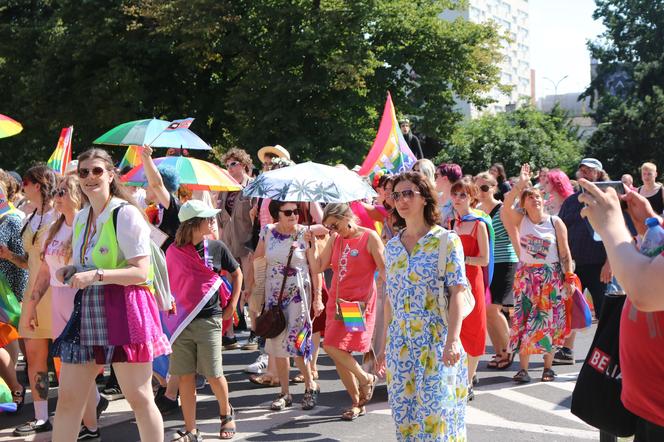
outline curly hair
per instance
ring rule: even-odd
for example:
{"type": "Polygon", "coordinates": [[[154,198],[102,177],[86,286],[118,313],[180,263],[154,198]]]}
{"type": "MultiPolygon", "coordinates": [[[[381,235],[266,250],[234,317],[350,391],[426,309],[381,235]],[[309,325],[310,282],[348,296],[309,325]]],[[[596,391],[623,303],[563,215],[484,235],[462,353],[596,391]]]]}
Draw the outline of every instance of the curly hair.
{"type": "Polygon", "coordinates": [[[253,168],[253,163],[249,154],[245,150],[238,148],[232,148],[223,154],[220,160],[222,164],[226,164],[230,160],[234,160],[238,161],[243,164],[246,173],[250,173],[253,168]]]}
{"type": "MultiPolygon", "coordinates": [[[[439,224],[441,220],[441,214],[438,206],[437,195],[432,183],[421,173],[409,171],[395,176],[393,180],[393,189],[396,188],[397,184],[403,181],[409,182],[416,186],[419,192],[421,197],[425,199],[426,205],[424,206],[423,215],[425,222],[429,225],[439,224]]],[[[395,224],[400,228],[406,227],[405,219],[399,214],[397,208],[394,212],[396,220],[395,224]]]]}
{"type": "Polygon", "coordinates": [[[17,194],[20,190],[21,184],[16,181],[9,173],[4,170],[0,169],[0,183],[2,183],[5,190],[8,201],[14,202],[17,194]]]}

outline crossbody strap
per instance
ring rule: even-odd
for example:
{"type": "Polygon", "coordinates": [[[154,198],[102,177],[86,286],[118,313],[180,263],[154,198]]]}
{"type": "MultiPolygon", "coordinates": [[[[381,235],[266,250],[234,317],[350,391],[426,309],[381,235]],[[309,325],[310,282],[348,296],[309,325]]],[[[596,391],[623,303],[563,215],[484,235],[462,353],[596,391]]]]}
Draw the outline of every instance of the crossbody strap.
{"type": "Polygon", "coordinates": [[[439,235],[439,241],[438,268],[438,277],[439,283],[444,283],[446,273],[447,257],[447,248],[449,232],[448,230],[443,229],[439,235]]]}
{"type": "Polygon", "coordinates": [[[289,252],[286,265],[284,269],[284,275],[281,286],[279,295],[278,302],[279,307],[281,307],[281,303],[283,298],[283,295],[287,278],[295,247],[295,238],[291,237],[291,243],[289,252]]]}

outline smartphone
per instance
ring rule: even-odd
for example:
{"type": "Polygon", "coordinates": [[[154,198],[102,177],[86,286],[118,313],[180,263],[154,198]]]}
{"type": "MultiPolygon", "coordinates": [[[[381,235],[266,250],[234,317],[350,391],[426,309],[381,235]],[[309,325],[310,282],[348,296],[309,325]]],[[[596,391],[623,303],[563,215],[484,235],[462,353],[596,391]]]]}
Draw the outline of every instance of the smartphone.
{"type": "MultiPolygon", "coordinates": [[[[603,191],[610,187],[614,188],[614,189],[618,195],[625,195],[625,188],[624,184],[620,181],[601,181],[592,183],[603,191]]],[[[582,186],[582,192],[585,192],[585,190],[582,186]]]]}

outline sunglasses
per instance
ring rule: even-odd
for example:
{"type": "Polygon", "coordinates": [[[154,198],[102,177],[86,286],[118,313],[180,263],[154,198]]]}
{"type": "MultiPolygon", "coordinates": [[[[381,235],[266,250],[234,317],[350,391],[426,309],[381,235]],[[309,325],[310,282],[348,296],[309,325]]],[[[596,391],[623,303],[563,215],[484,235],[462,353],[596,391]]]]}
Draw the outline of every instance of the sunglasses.
{"type": "Polygon", "coordinates": [[[228,169],[233,168],[240,164],[240,162],[238,161],[233,161],[231,162],[226,164],[226,168],[228,169]]]}
{"type": "Polygon", "coordinates": [[[280,210],[280,212],[284,214],[287,217],[289,217],[293,215],[299,215],[299,209],[289,209],[287,210],[280,210]]]}
{"type": "Polygon", "coordinates": [[[23,180],[22,183],[23,187],[25,187],[31,184],[31,181],[27,180],[23,180]]]}
{"type": "Polygon", "coordinates": [[[68,190],[66,189],[59,189],[55,191],[55,196],[61,198],[65,196],[68,192],[68,190]]]}
{"type": "Polygon", "coordinates": [[[408,200],[412,199],[415,195],[421,195],[421,193],[417,191],[415,191],[408,189],[409,190],[404,190],[400,192],[396,191],[392,192],[391,196],[394,201],[399,201],[402,197],[404,200],[408,200]]]}
{"type": "Polygon", "coordinates": [[[454,198],[456,198],[464,200],[464,198],[465,200],[468,196],[469,195],[463,192],[454,192],[450,195],[454,198]]]}
{"type": "Polygon", "coordinates": [[[94,177],[98,177],[102,175],[105,171],[105,169],[101,167],[97,166],[91,169],[83,168],[79,168],[78,170],[78,174],[79,178],[83,179],[87,178],[90,174],[91,172],[94,177]]]}
{"type": "Polygon", "coordinates": [[[485,184],[480,186],[479,185],[479,189],[483,192],[487,192],[493,187],[485,184]]]}
{"type": "Polygon", "coordinates": [[[339,230],[339,226],[338,223],[332,223],[334,224],[324,225],[324,227],[330,231],[337,231],[339,230]]]}

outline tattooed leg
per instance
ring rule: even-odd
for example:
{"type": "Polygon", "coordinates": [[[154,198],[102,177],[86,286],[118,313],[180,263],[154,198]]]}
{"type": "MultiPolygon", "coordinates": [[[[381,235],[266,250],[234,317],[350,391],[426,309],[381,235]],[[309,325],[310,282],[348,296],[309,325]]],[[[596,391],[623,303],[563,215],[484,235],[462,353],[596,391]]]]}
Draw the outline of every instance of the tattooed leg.
{"type": "Polygon", "coordinates": [[[36,396],[41,400],[48,400],[49,382],[48,372],[38,372],[34,378],[34,384],[36,396]]]}

